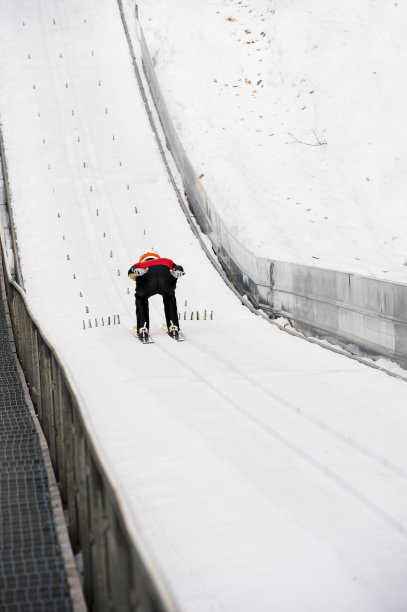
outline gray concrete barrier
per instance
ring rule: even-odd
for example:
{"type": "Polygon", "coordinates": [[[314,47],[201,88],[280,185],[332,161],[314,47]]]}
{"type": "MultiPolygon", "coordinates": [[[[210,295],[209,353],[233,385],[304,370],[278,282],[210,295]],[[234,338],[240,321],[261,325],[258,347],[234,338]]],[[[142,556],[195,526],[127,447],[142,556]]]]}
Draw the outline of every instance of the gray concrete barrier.
{"type": "Polygon", "coordinates": [[[158,81],[142,28],[138,23],[143,67],[165,136],[167,145],[182,177],[185,194],[202,231],[209,236],[212,246],[228,276],[241,294],[245,294],[256,308],[261,308],[272,317],[284,316],[289,319],[295,328],[307,335],[319,337],[345,348],[353,354],[388,357],[407,369],[407,285],[353,274],[257,257],[235,238],[225,221],[217,211],[190,162],[174,126],[158,81]]]}

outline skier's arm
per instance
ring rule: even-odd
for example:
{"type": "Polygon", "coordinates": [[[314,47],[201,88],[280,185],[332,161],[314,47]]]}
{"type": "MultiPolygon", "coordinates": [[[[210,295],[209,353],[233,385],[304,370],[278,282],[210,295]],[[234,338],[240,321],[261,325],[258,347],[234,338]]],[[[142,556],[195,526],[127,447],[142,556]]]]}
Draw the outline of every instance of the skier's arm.
{"type": "Polygon", "coordinates": [[[179,278],[185,274],[183,267],[179,265],[175,264],[174,263],[173,269],[172,267],[171,273],[174,277],[178,279],[179,278]]]}
{"type": "Polygon", "coordinates": [[[140,276],[144,274],[148,271],[149,268],[140,268],[135,265],[134,265],[129,269],[128,274],[129,278],[130,278],[135,281],[136,281],[138,276],[140,276]]]}

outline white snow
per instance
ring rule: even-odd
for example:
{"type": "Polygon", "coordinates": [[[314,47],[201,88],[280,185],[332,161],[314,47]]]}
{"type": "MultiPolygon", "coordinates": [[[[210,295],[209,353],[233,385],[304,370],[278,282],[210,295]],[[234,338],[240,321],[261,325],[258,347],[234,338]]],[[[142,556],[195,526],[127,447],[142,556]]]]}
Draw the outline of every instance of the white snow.
{"type": "Polygon", "coordinates": [[[332,4],[322,0],[299,2],[283,0],[210,0],[203,2],[187,0],[142,0],[138,12],[163,93],[184,147],[214,204],[239,239],[256,254],[271,258],[366,274],[402,282],[407,282],[407,124],[404,117],[407,104],[407,75],[405,69],[407,54],[407,2],[343,1],[332,4]]]}
{"type": "MultiPolygon", "coordinates": [[[[407,420],[405,383],[279,331],[244,308],[216,273],[189,230],[162,165],[137,86],[115,0],[16,0],[0,0],[2,53],[0,57],[0,105],[23,273],[29,305],[66,364],[84,405],[85,416],[109,472],[159,573],[164,577],[180,610],[315,612],[405,611],[407,604],[407,420]],[[151,328],[156,344],[142,347],[128,331],[134,323],[133,287],[126,272],[142,250],[152,246],[186,268],[186,276],[178,282],[177,296],[186,343],[173,343],[160,328],[164,319],[161,299],[151,299],[151,328]],[[120,315],[120,325],[100,325],[115,316],[120,315]],[[204,310],[215,315],[203,321],[204,310]]],[[[235,176],[240,174],[238,155],[235,176]]]]}

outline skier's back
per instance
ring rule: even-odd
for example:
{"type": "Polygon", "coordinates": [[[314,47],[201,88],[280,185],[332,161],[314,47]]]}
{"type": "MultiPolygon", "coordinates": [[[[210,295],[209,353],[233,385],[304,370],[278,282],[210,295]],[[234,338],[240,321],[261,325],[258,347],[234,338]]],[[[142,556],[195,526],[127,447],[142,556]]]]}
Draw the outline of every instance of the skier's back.
{"type": "Polygon", "coordinates": [[[157,294],[162,295],[168,332],[177,339],[179,332],[179,325],[178,314],[175,291],[178,278],[184,274],[183,267],[174,263],[171,259],[161,258],[157,252],[152,250],[141,255],[140,260],[129,269],[128,276],[136,281],[135,298],[136,304],[137,330],[138,336],[149,335],[149,306],[148,299],[152,296],[157,294]]]}

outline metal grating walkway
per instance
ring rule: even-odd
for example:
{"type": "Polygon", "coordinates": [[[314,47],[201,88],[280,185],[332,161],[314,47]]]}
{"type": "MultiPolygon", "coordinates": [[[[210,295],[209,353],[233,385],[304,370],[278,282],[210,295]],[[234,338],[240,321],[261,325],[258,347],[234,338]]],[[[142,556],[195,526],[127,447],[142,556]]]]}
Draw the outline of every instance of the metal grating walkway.
{"type": "Polygon", "coordinates": [[[7,324],[2,296],[0,296],[0,612],[59,611],[73,610],[63,558],[59,546],[52,508],[48,478],[41,451],[38,435],[27,404],[9,339],[7,324]]]}

